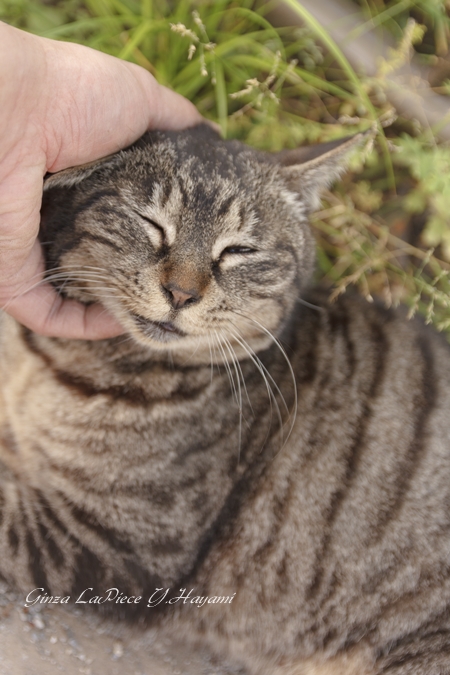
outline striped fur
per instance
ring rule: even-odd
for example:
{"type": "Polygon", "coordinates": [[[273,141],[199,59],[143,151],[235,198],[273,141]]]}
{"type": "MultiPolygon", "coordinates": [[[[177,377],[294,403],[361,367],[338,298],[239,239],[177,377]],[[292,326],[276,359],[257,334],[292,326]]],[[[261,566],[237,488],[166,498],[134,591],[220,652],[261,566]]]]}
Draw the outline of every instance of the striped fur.
{"type": "Polygon", "coordinates": [[[269,158],[235,142],[221,142],[212,131],[201,127],[186,132],[148,134],[131,148],[102,162],[49,178],[42,213],[42,238],[47,254],[48,276],[63,295],[88,302],[100,299],[123,324],[127,335],[95,343],[45,338],[32,333],[6,316],[2,317],[0,361],[0,575],[26,592],[39,587],[52,596],[104,595],[109,587],[143,599],[139,605],[100,606],[130,617],[136,612],[171,624],[176,633],[234,658],[255,675],[443,675],[450,672],[450,351],[445,341],[417,321],[406,322],[402,312],[368,304],[350,292],[330,306],[323,290],[307,288],[313,264],[313,241],[306,221],[321,186],[339,172],[343,155],[356,140],[269,158]],[[177,601],[181,588],[192,589],[191,596],[233,598],[230,602],[195,604],[177,601]],[[146,602],[158,588],[169,589],[166,600],[148,610],[146,602]]]}

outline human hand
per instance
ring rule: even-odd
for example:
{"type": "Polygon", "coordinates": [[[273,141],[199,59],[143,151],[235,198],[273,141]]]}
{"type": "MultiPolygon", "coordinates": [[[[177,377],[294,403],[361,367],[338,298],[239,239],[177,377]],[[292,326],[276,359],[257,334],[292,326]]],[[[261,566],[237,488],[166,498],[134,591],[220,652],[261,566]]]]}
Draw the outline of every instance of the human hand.
{"type": "Polygon", "coordinates": [[[101,305],[85,306],[72,300],[63,300],[49,283],[43,283],[44,259],[38,238],[43,180],[43,174],[82,164],[110,154],[132,143],[148,129],[179,129],[194,125],[203,120],[194,106],[181,96],[158,84],[148,72],[140,67],[79,45],[40,38],[0,23],[0,193],[0,306],[21,323],[40,334],[75,339],[101,339],[121,334],[124,330],[101,305]]]}

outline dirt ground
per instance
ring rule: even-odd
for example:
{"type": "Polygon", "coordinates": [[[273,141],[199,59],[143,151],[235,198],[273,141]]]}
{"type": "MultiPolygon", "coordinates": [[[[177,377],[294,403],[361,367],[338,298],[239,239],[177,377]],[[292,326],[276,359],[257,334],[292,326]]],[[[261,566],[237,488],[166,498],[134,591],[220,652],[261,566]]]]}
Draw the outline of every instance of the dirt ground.
{"type": "Polygon", "coordinates": [[[144,629],[129,626],[125,623],[113,623],[74,607],[57,605],[34,605],[28,608],[24,608],[24,599],[0,584],[0,675],[119,675],[239,675],[239,671],[226,664],[221,665],[207,653],[196,653],[156,629],[144,629]]]}

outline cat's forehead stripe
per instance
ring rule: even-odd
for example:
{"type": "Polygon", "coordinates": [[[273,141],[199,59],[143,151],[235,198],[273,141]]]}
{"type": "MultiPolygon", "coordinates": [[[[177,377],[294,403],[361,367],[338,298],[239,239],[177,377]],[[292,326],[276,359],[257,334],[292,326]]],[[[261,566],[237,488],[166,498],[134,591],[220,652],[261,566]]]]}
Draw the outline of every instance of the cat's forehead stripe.
{"type": "Polygon", "coordinates": [[[171,195],[173,187],[172,181],[168,179],[163,183],[159,185],[160,191],[160,204],[162,208],[166,205],[171,195]]]}
{"type": "Polygon", "coordinates": [[[229,212],[232,206],[235,202],[237,197],[233,194],[232,194],[221,202],[217,210],[217,215],[218,217],[222,217],[226,216],[229,212]]]}

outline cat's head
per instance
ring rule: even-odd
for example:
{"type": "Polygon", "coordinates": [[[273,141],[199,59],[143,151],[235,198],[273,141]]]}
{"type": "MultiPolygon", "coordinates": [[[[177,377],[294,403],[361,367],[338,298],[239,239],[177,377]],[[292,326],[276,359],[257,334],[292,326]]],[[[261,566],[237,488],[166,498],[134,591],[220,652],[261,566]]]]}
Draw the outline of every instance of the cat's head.
{"type": "Polygon", "coordinates": [[[46,253],[48,277],[63,294],[86,303],[101,301],[135,339],[157,349],[204,348],[222,336],[237,337],[264,346],[269,341],[264,329],[277,334],[288,318],[302,287],[310,278],[314,262],[314,244],[308,223],[308,214],[318,203],[320,190],[340,173],[343,155],[358,141],[358,137],[271,155],[256,151],[236,141],[224,141],[205,124],[182,132],[149,132],[131,147],[112,156],[83,167],[63,171],[46,179],[42,212],[41,239],[46,253]]]}

